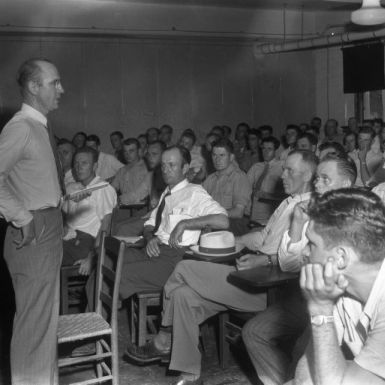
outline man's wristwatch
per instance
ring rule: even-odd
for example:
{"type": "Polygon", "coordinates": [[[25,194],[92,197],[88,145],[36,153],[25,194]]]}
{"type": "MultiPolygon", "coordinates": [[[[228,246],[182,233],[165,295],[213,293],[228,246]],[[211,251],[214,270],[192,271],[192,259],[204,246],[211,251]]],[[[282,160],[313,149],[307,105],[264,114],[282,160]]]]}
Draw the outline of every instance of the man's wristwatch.
{"type": "Polygon", "coordinates": [[[333,323],[334,321],[334,316],[316,315],[315,316],[311,316],[311,324],[317,326],[321,326],[328,323],[333,323]]]}

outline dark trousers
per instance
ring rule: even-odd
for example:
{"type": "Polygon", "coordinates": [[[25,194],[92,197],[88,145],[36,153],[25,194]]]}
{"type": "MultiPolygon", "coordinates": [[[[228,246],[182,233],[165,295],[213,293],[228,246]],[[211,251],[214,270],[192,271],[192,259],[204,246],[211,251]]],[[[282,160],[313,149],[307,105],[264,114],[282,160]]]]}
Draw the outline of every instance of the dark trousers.
{"type": "Polygon", "coordinates": [[[59,209],[47,209],[33,212],[36,241],[20,249],[16,249],[15,241],[21,241],[21,230],[12,226],[8,226],[4,247],[4,255],[12,280],[15,293],[16,311],[13,324],[13,332],[11,344],[11,372],[13,385],[50,385],[57,384],[57,330],[59,307],[59,289],[60,269],[62,257],[62,239],[63,233],[61,213],[59,209]]]}
{"type": "Polygon", "coordinates": [[[94,249],[95,243],[95,238],[89,234],[81,231],[76,230],[76,237],[72,239],[63,241],[63,256],[62,265],[65,266],[72,265],[78,260],[87,258],[90,252],[94,249]]]}
{"type": "Polygon", "coordinates": [[[304,352],[307,343],[296,344],[297,339],[303,334],[308,323],[308,316],[305,302],[298,288],[290,288],[284,299],[270,306],[247,322],[243,328],[242,333],[243,339],[248,352],[259,377],[264,385],[276,385],[283,384],[286,380],[290,379],[292,364],[293,360],[297,361],[304,352]],[[288,343],[292,348],[290,354],[284,351],[282,347],[282,342],[288,343]]]}
{"type": "MultiPolygon", "coordinates": [[[[149,258],[146,253],[145,248],[141,249],[127,248],[125,254],[122,269],[122,273],[120,287],[120,295],[122,299],[126,299],[139,291],[150,290],[162,290],[169,277],[173,271],[178,262],[182,260],[185,252],[185,248],[178,249],[174,249],[166,245],[160,245],[160,255],[157,257],[149,258]]],[[[94,304],[95,272],[93,272],[87,282],[86,290],[89,308],[92,309],[92,304],[94,304]]]]}

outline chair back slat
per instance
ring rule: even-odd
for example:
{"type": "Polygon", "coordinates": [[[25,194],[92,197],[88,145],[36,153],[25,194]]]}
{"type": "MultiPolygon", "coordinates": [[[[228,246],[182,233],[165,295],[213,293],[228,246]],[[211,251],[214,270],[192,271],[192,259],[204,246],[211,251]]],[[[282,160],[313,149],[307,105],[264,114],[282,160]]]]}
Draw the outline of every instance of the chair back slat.
{"type": "Polygon", "coordinates": [[[113,237],[109,236],[107,237],[105,231],[102,235],[101,251],[98,257],[97,273],[96,294],[95,296],[97,300],[96,307],[96,312],[112,323],[116,323],[117,311],[118,304],[121,273],[125,247],[125,243],[120,241],[113,237]]]}
{"type": "Polygon", "coordinates": [[[103,304],[104,305],[108,306],[108,308],[112,309],[113,303],[113,298],[109,295],[106,293],[102,291],[99,296],[100,300],[103,304]]]}

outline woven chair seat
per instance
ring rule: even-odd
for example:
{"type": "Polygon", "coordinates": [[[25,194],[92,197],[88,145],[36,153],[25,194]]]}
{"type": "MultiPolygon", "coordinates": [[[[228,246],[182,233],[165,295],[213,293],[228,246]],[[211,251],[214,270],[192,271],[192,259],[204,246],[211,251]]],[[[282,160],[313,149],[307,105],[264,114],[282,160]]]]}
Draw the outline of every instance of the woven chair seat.
{"type": "Polygon", "coordinates": [[[91,312],[85,313],[65,315],[59,316],[58,335],[58,342],[61,343],[69,342],[104,335],[111,334],[112,332],[110,325],[98,313],[91,312]]]}

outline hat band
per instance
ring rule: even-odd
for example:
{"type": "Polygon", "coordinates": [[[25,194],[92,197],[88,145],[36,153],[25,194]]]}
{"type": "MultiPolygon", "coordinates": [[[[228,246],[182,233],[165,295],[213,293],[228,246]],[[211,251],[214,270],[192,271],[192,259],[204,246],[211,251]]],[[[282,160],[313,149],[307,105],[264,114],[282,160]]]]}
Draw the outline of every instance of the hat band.
{"type": "Polygon", "coordinates": [[[230,247],[226,248],[211,248],[199,246],[199,251],[203,253],[212,254],[226,254],[231,253],[236,251],[236,250],[235,246],[230,247]]]}

